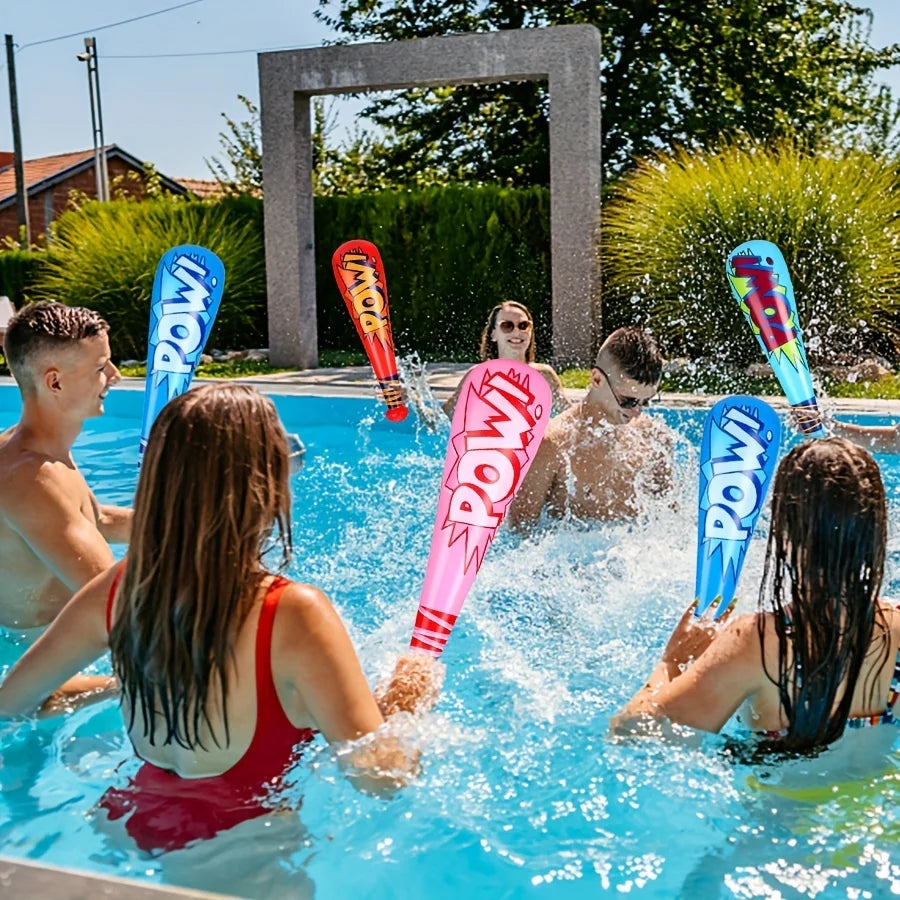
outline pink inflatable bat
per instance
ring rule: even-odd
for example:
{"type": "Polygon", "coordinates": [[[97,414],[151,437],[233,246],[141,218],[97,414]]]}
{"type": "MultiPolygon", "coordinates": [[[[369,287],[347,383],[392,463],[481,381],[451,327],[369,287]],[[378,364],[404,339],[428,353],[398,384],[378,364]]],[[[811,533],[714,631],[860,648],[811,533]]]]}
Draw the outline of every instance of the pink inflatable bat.
{"type": "Polygon", "coordinates": [[[525,363],[496,359],[479,364],[467,374],[453,418],[441,485],[429,559],[410,646],[438,657],[442,652],[486,552],[532,462],[550,418],[551,398],[549,386],[543,376],[525,363]]]}

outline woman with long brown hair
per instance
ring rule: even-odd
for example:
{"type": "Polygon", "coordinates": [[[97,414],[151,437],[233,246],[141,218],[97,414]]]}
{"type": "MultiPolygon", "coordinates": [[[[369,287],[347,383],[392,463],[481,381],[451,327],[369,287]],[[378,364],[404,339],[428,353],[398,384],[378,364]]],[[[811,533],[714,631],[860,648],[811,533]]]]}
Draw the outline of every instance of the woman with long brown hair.
{"type": "MultiPolygon", "coordinates": [[[[288,442],[272,402],[248,386],[209,383],[174,399],[163,409],[152,429],[135,498],[135,517],[128,557],[77,593],[54,622],[11,671],[0,689],[0,714],[30,713],[50,695],[44,709],[55,710],[69,698],[113,688],[113,678],[74,675],[109,647],[129,736],[144,765],[128,789],[108,791],[101,803],[113,820],[131,812],[126,828],[143,849],[173,849],[267,812],[259,797],[279,780],[317,730],[330,742],[354,740],[377,730],[384,722],[383,712],[426,708],[437,696],[438,669],[424,657],[402,657],[380,706],[365,679],[350,639],[331,603],[319,589],[274,575],[267,560],[277,549],[282,568],[291,558],[288,442]]],[[[347,757],[354,778],[365,787],[393,786],[417,764],[386,737],[347,757]]]]}
{"type": "Polygon", "coordinates": [[[716,733],[743,703],[742,722],[774,748],[804,753],[839,739],[847,727],[900,723],[900,710],[894,710],[900,688],[900,609],[880,599],[887,535],[887,505],[878,464],[867,451],[840,437],[799,444],[782,459],[774,481],[770,531],[758,613],[739,616],[721,629],[687,611],[672,636],[652,677],[613,722],[615,731],[631,730],[636,719],[653,716],[716,733]]]}
{"type": "MultiPolygon", "coordinates": [[[[527,306],[516,301],[504,300],[491,310],[480,338],[479,348],[480,360],[497,359],[510,359],[527,363],[544,377],[551,389],[552,403],[552,412],[555,416],[569,406],[560,378],[554,369],[548,364],[535,362],[535,346],[536,340],[534,320],[527,306]]],[[[452,418],[464,377],[454,393],[444,404],[443,408],[447,415],[452,418]]]]}

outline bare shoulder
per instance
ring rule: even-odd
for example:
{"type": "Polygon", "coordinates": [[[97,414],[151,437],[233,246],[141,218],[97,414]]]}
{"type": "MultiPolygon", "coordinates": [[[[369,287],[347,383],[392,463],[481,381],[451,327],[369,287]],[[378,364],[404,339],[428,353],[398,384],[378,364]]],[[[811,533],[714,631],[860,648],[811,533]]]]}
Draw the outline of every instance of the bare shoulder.
{"type": "Polygon", "coordinates": [[[278,630],[290,632],[296,641],[305,641],[317,636],[341,623],[331,602],[325,593],[313,585],[303,583],[291,582],[284,588],[278,603],[278,630]]]}
{"type": "Polygon", "coordinates": [[[559,376],[555,369],[550,365],[546,363],[535,362],[530,365],[541,374],[549,381],[557,385],[561,384],[559,376]]]}
{"type": "Polygon", "coordinates": [[[759,633],[761,620],[767,636],[770,628],[774,638],[774,623],[770,621],[772,617],[762,613],[747,613],[736,616],[729,620],[718,634],[710,649],[717,653],[731,657],[741,657],[753,662],[759,659],[759,633]]]}
{"type": "Polygon", "coordinates": [[[0,506],[12,511],[24,502],[44,506],[48,504],[61,505],[74,502],[80,504],[86,485],[76,467],[35,452],[22,451],[14,454],[4,454],[0,462],[0,506]]]}

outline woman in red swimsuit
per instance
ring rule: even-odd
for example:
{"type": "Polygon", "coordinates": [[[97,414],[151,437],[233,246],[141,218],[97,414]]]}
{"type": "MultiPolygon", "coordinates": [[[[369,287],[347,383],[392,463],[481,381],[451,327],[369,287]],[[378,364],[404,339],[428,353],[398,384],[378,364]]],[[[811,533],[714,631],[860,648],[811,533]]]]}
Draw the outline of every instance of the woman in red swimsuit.
{"type": "MultiPolygon", "coordinates": [[[[100,803],[113,819],[127,816],[126,828],[144,850],[173,849],[267,812],[264,798],[317,730],[330,742],[352,741],[379,729],[387,712],[423,710],[436,700],[441,668],[427,657],[402,657],[379,705],[367,683],[347,633],[326,595],[311,585],[294,583],[269,573],[263,555],[280,548],[282,566],[291,558],[288,442],[272,402],[247,386],[211,383],[171,400],[159,415],[148,443],[135,499],[135,518],[128,558],[81,589],[0,685],[0,714],[29,713],[41,704],[51,713],[73,699],[115,690],[115,678],[74,675],[109,648],[121,691],[123,715],[136,753],[145,763],[128,789],[110,789],[100,803]]],[[[415,770],[416,761],[387,736],[377,735],[346,757],[349,775],[362,787],[391,789],[415,770]]]]}
{"type": "Polygon", "coordinates": [[[880,599],[887,534],[887,506],[880,471],[870,453],[842,438],[826,438],[798,445],[781,460],[774,482],[770,530],[759,612],[740,616],[719,628],[687,611],[671,637],[660,662],[647,683],[612,723],[618,733],[634,730],[637,719],[660,718],[717,733],[743,703],[742,724],[770,741],[772,748],[801,752],[817,749],[839,738],[847,727],[900,723],[900,709],[895,719],[894,705],[900,688],[900,610],[880,599]]]}

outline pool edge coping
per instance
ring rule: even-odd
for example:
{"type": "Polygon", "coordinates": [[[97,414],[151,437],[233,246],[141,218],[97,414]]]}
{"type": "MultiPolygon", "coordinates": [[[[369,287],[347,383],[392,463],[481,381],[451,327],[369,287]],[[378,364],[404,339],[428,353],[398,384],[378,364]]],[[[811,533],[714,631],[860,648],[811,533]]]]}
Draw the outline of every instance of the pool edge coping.
{"type": "MultiPolygon", "coordinates": [[[[376,386],[370,369],[363,367],[348,367],[344,369],[320,369],[232,379],[202,379],[202,381],[230,381],[254,386],[266,393],[285,396],[338,397],[368,399],[376,396],[376,386]]],[[[895,415],[900,419],[900,400],[863,398],[838,398],[826,397],[825,402],[834,412],[854,414],[895,415]]],[[[452,392],[469,366],[445,364],[440,371],[428,375],[428,384],[436,400],[446,399],[452,392]]],[[[667,392],[660,395],[660,405],[670,408],[708,408],[728,394],[682,393],[667,392]]],[[[114,390],[143,390],[145,381],[144,377],[124,377],[114,390]]],[[[780,395],[756,395],[776,409],[785,410],[789,408],[786,398],[780,395]]],[[[574,401],[580,400],[586,393],[585,389],[567,389],[565,394],[574,401]]],[[[0,376],[0,385],[15,386],[15,380],[9,376],[0,376]]]]}
{"type": "Polygon", "coordinates": [[[84,900],[89,897],[102,897],[114,900],[164,900],[168,898],[187,898],[191,900],[235,900],[234,895],[225,895],[194,889],[143,881],[139,879],[104,875],[77,869],[0,855],[0,893],[10,896],[47,898],[47,900],[84,900]]]}

